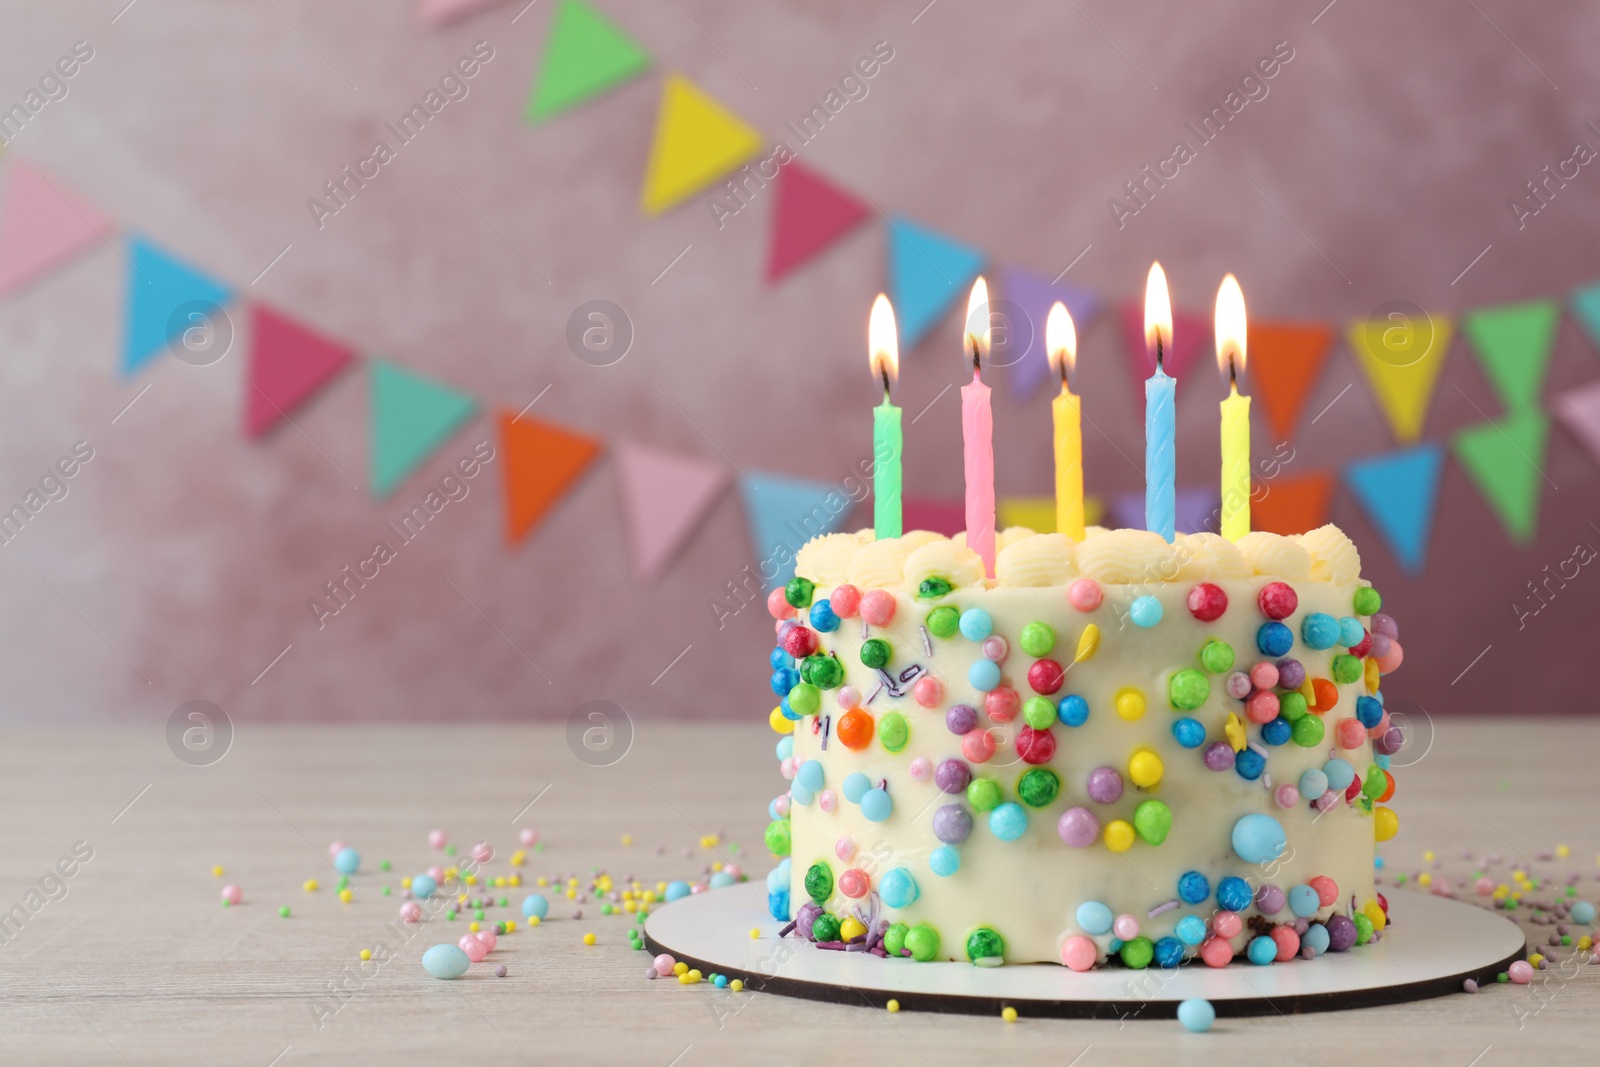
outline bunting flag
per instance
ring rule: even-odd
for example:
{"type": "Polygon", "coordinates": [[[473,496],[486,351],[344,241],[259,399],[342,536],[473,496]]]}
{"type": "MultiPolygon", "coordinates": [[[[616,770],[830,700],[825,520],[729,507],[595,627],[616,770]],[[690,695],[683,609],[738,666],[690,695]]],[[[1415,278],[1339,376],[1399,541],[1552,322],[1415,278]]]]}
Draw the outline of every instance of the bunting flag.
{"type": "MultiPolygon", "coordinates": [[[[1215,326],[1208,316],[1174,309],[1173,314],[1173,336],[1172,351],[1163,354],[1164,369],[1168,375],[1180,379],[1201,354],[1213,351],[1215,326]]],[[[1146,351],[1144,327],[1144,310],[1141,303],[1125,303],[1119,309],[1119,318],[1127,347],[1127,364],[1138,396],[1142,398],[1145,380],[1153,374],[1155,367],[1153,354],[1146,351]]]]}
{"type": "Polygon", "coordinates": [[[1600,379],[1557,396],[1553,405],[1556,415],[1585,448],[1596,462],[1600,464],[1600,379]]]}
{"type": "Polygon", "coordinates": [[[98,241],[108,240],[114,224],[94,207],[26,161],[11,163],[0,208],[0,297],[9,295],[98,241]]]}
{"type": "Polygon", "coordinates": [[[1531,541],[1535,533],[1549,426],[1549,417],[1538,410],[1523,410],[1500,419],[1461,431],[1454,438],[1453,449],[1457,459],[1514,541],[1521,543],[1531,541]]]}
{"type": "Polygon", "coordinates": [[[187,264],[172,257],[142,237],[132,236],[127,243],[128,273],[122,363],[123,376],[131,376],[162,351],[187,328],[201,324],[232,298],[230,288],[187,264]]]}
{"type": "Polygon", "coordinates": [[[1251,321],[1248,325],[1247,349],[1250,392],[1261,401],[1274,441],[1288,441],[1331,348],[1335,330],[1325,324],[1251,321]]]}
{"type": "Polygon", "coordinates": [[[508,3],[510,0],[420,0],[416,10],[417,21],[423,25],[438,28],[464,19],[483,10],[508,3]]]}
{"type": "Polygon", "coordinates": [[[505,458],[504,479],[507,543],[514,546],[522,541],[539,523],[555,502],[561,498],[583,474],[599,454],[602,447],[597,440],[556,425],[522,416],[507,409],[498,413],[498,427],[505,458]]]}
{"type": "Polygon", "coordinates": [[[1536,405],[1541,394],[1552,351],[1560,308],[1554,299],[1547,298],[1480,309],[1463,314],[1462,326],[1489,380],[1507,411],[1519,412],[1536,405]]]}
{"type": "Polygon", "coordinates": [[[1575,289],[1570,299],[1570,308],[1589,340],[1596,348],[1600,348],[1600,281],[1595,281],[1575,289]]]}
{"type": "MultiPolygon", "coordinates": [[[[1056,500],[1052,497],[1001,498],[997,506],[998,521],[1001,528],[1022,527],[1038,533],[1056,533],[1056,500]]],[[[1084,522],[1086,527],[1099,525],[1104,513],[1102,501],[1096,496],[1086,495],[1084,499],[1084,522]]]]}
{"type": "Polygon", "coordinates": [[[1326,524],[1335,478],[1332,471],[1315,471],[1301,476],[1281,476],[1258,484],[1251,505],[1251,529],[1288,536],[1307,532],[1326,524]]]}
{"type": "Polygon", "coordinates": [[[1421,324],[1383,319],[1360,321],[1350,328],[1349,341],[1397,440],[1404,445],[1420,439],[1433,393],[1448,353],[1453,328],[1450,319],[1440,316],[1430,318],[1421,324]]]}
{"type": "MultiPolygon", "coordinates": [[[[526,106],[525,120],[535,124],[571,109],[648,70],[652,59],[640,44],[597,9],[582,0],[560,0],[551,16],[542,62],[526,106]]],[[[435,5],[481,7],[500,0],[434,0],[435,5]]]]}
{"type": "Polygon", "coordinates": [[[1425,561],[1437,498],[1444,453],[1440,446],[1430,442],[1406,449],[1373,457],[1350,464],[1344,471],[1344,480],[1405,571],[1413,574],[1421,570],[1425,561]]]}
{"type": "Polygon", "coordinates": [[[888,241],[889,288],[897,319],[901,352],[912,349],[953,303],[963,299],[985,260],[982,251],[899,215],[889,218],[888,241]]]}
{"type": "Polygon", "coordinates": [[[653,583],[680,551],[730,484],[726,466],[632,442],[621,442],[615,450],[623,500],[623,507],[635,574],[644,581],[653,583]]]}
{"type": "Polygon", "coordinates": [[[1090,326],[1100,307],[1099,298],[1091,292],[1072,285],[1056,284],[1028,270],[1005,266],[999,277],[999,299],[1015,306],[1025,319],[1025,324],[1014,325],[1012,344],[1025,344],[1021,354],[1013,354],[1007,372],[1013,397],[1020,401],[1029,398],[1050,375],[1045,340],[1045,327],[1050,308],[1055,301],[1063,302],[1072,319],[1080,339],[1090,326]],[[1019,330],[1027,332],[1020,338],[1015,336],[1019,330]]]}
{"type": "Polygon", "coordinates": [[[812,537],[839,530],[849,510],[850,499],[833,483],[748,470],[740,483],[756,561],[763,579],[779,585],[793,576],[795,555],[812,537]],[[769,580],[768,571],[776,572],[769,580]]]}
{"type": "Polygon", "coordinates": [[[756,156],[763,146],[763,136],[679,74],[671,74],[665,81],[642,194],[642,207],[649,215],[661,214],[756,156]]]}
{"type": "Polygon", "coordinates": [[[792,159],[780,167],[778,172],[766,280],[772,283],[822,251],[867,218],[869,208],[855,196],[840,189],[812,170],[792,159]]]}
{"type": "Polygon", "coordinates": [[[477,411],[477,402],[469,395],[378,357],[370,363],[370,487],[375,498],[385,498],[477,411]]]}
{"type": "MultiPolygon", "coordinates": [[[[1179,534],[1203,532],[1216,532],[1220,521],[1220,490],[1209,487],[1178,487],[1175,492],[1175,532],[1179,534]]],[[[1109,500],[1109,515],[1114,527],[1145,529],[1145,491],[1141,489],[1115,494],[1109,500]]]]}
{"type": "Polygon", "coordinates": [[[354,350],[319,334],[279,313],[258,304],[251,304],[249,310],[252,325],[244,424],[245,435],[249,438],[259,437],[307,400],[355,359],[354,350]]]}

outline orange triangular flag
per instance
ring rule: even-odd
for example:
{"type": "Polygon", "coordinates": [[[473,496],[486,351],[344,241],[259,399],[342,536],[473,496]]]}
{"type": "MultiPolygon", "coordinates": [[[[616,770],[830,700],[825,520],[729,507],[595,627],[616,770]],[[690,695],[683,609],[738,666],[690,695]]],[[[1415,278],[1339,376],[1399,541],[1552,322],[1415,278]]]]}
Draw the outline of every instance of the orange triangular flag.
{"type": "Polygon", "coordinates": [[[1335,333],[1329,325],[1309,323],[1277,323],[1251,321],[1248,327],[1248,367],[1252,393],[1261,399],[1275,441],[1289,441],[1297,420],[1329,352],[1335,333]]]}
{"type": "Polygon", "coordinates": [[[1256,497],[1251,503],[1251,523],[1254,530],[1288,536],[1307,532],[1325,524],[1335,475],[1331,471],[1315,471],[1299,476],[1282,476],[1257,484],[1256,497]]]}
{"type": "Polygon", "coordinates": [[[523,540],[550,508],[578,479],[598,455],[602,446],[597,440],[558,426],[503,411],[499,416],[500,434],[505,455],[506,531],[508,542],[514,545],[523,540]]]}

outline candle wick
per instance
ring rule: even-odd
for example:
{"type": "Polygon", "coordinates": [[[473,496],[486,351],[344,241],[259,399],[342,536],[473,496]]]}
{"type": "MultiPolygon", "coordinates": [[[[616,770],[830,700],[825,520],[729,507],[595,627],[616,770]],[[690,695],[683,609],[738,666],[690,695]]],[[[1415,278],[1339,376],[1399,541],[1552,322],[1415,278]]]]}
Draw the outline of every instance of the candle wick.
{"type": "Polygon", "coordinates": [[[1237,375],[1236,354],[1230,351],[1228,358],[1228,364],[1230,380],[1230,391],[1237,394],[1237,375]]]}
{"type": "Polygon", "coordinates": [[[1158,329],[1156,340],[1156,360],[1158,372],[1164,372],[1163,359],[1163,352],[1162,335],[1158,329]]]}
{"type": "Polygon", "coordinates": [[[887,367],[883,367],[880,372],[883,383],[884,393],[884,402],[889,403],[891,391],[890,379],[887,371],[887,367]]]}

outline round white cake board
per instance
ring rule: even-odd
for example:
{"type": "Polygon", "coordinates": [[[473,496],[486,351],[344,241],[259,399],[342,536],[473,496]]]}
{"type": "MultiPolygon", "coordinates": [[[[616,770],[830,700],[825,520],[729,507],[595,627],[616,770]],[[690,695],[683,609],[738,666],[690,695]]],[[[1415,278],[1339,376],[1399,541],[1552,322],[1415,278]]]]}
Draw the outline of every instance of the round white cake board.
{"type": "Polygon", "coordinates": [[[1390,923],[1379,942],[1342,953],[1262,967],[1241,961],[1220,970],[1195,962],[1171,972],[1110,966],[1079,974],[1055,963],[981,968],[962,962],[919,963],[879,958],[865,953],[822,950],[796,937],[777,938],[781,926],[767,913],[765,883],[751,882],[689,896],[657,909],[646,918],[645,940],[652,953],[667,953],[701,971],[741,979],[752,989],[809,999],[882,1008],[892,998],[904,1009],[993,1015],[1009,1004],[1027,1017],[1174,1017],[1178,1003],[1189,998],[1209,999],[1219,1015],[1234,1016],[1346,1009],[1424,999],[1460,991],[1466,977],[1488,983],[1526,950],[1525,936],[1517,925],[1492,911],[1446,898],[1403,891],[1389,894],[1390,923]],[[764,936],[751,939],[750,928],[759,928],[764,936]]]}

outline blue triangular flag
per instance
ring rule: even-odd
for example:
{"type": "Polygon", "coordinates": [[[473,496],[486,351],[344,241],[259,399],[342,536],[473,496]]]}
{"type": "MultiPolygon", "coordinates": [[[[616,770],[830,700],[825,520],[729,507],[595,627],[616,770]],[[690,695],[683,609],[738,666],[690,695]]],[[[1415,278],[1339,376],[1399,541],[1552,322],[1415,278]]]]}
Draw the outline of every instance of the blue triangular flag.
{"type": "Polygon", "coordinates": [[[1443,448],[1434,443],[1425,443],[1418,446],[1354,462],[1344,470],[1344,479],[1405,570],[1414,573],[1421,569],[1425,560],[1438,493],[1440,473],[1444,456],[1443,448]]]}
{"type": "Polygon", "coordinates": [[[802,479],[776,474],[748,471],[740,483],[756,558],[764,578],[775,568],[777,572],[774,582],[786,582],[793,574],[795,554],[813,537],[838,530],[854,503],[835,483],[802,479]]]}
{"type": "Polygon", "coordinates": [[[1595,348],[1600,348],[1600,280],[1580,287],[1573,292],[1570,301],[1571,310],[1595,348]]]}
{"type": "Polygon", "coordinates": [[[413,470],[435,452],[478,409],[474,397],[377,357],[370,365],[370,445],[371,491],[376,498],[387,497],[413,470]]]}
{"type": "Polygon", "coordinates": [[[1056,284],[1023,268],[1007,267],[1002,269],[997,304],[1012,304],[1022,320],[1012,325],[1012,335],[1004,346],[996,342],[991,353],[991,363],[1007,365],[1011,396],[1018,400],[1026,400],[1050,376],[1045,344],[1045,326],[1050,307],[1056,301],[1062,301],[1070,315],[1080,338],[1100,308],[1100,300],[1094,293],[1071,285],[1056,284]]]}
{"type": "Polygon", "coordinates": [[[901,350],[911,349],[954,301],[966,295],[985,258],[981,250],[959,242],[948,236],[917,224],[900,215],[889,218],[889,285],[898,323],[901,350]]]}
{"type": "MultiPolygon", "coordinates": [[[[1220,490],[1208,487],[1181,487],[1175,490],[1175,532],[1179,534],[1202,532],[1217,532],[1220,520],[1220,490]]],[[[1145,529],[1145,492],[1141,490],[1114,494],[1108,502],[1109,522],[1112,528],[1145,529]]]]}
{"type": "Polygon", "coordinates": [[[127,295],[121,372],[130,377],[187,330],[197,329],[196,337],[211,337],[218,311],[232,296],[230,288],[166,253],[136,234],[128,239],[127,295]]]}

